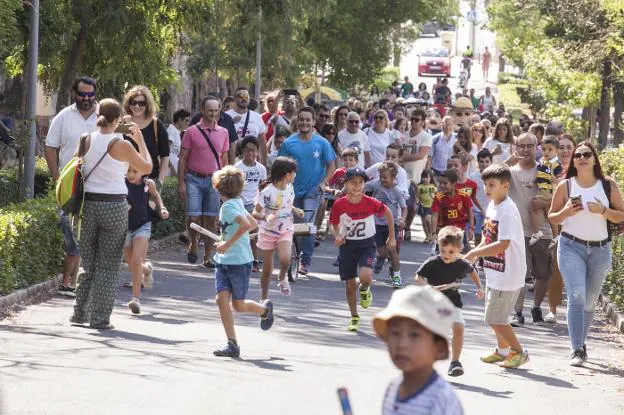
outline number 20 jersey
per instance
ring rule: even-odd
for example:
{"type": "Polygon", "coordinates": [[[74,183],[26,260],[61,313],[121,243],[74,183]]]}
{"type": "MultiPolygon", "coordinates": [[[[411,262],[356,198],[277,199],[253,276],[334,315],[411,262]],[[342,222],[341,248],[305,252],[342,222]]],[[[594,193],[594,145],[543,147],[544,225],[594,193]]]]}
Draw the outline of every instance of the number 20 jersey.
{"type": "Polygon", "coordinates": [[[350,203],[347,196],[342,197],[335,201],[330,214],[330,223],[334,225],[339,225],[341,215],[345,213],[354,221],[347,234],[346,239],[356,241],[364,241],[370,239],[374,242],[375,228],[374,216],[383,217],[386,207],[383,203],[376,199],[363,195],[362,200],[356,204],[350,203]]]}

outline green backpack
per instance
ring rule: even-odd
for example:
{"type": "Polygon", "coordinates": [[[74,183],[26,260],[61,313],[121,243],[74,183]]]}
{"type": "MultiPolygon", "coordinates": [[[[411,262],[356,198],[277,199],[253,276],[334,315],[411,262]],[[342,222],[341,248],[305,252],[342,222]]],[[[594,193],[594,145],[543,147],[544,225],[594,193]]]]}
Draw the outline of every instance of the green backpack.
{"type": "Polygon", "coordinates": [[[109,152],[111,147],[118,139],[112,139],[106,151],[91,170],[88,175],[84,176],[82,170],[83,166],[86,140],[90,137],[90,134],[83,134],[80,138],[78,150],[76,154],[62,170],[56,183],[55,191],[57,204],[65,214],[75,216],[80,213],[84,199],[84,183],[103,160],[109,152]]]}

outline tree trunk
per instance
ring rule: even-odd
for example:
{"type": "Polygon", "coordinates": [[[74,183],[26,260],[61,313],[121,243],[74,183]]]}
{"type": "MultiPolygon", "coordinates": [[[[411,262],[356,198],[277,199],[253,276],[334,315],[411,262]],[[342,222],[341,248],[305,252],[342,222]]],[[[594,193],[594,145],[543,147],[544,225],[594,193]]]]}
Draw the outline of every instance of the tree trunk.
{"type": "Polygon", "coordinates": [[[614,116],[614,132],[613,141],[614,147],[618,147],[622,142],[624,137],[624,133],[622,123],[622,115],[624,111],[624,82],[620,79],[616,79],[613,83],[614,116]]]}
{"type": "Polygon", "coordinates": [[[602,78],[602,84],[600,104],[599,133],[598,144],[599,149],[604,149],[607,145],[610,122],[610,101],[611,79],[611,62],[607,60],[603,63],[602,78]]]}
{"type": "Polygon", "coordinates": [[[70,104],[70,95],[71,89],[80,61],[85,49],[88,30],[88,22],[83,22],[66,59],[62,78],[60,84],[57,96],[56,112],[58,112],[70,104]]]}

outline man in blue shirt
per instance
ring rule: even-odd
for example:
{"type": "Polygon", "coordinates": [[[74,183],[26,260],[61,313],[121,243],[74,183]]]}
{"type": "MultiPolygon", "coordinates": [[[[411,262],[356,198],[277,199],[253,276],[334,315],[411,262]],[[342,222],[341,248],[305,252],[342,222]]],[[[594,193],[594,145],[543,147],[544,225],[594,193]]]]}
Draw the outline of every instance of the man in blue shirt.
{"type": "MultiPolygon", "coordinates": [[[[329,142],[314,131],[315,113],[311,107],[304,107],[299,111],[297,120],[298,132],[294,134],[285,141],[280,148],[278,155],[293,158],[297,163],[297,174],[293,183],[295,194],[294,206],[305,211],[303,223],[311,223],[320,203],[320,186],[324,188],[335,169],[335,161],[336,155],[329,142]]],[[[300,274],[307,274],[314,248],[314,236],[303,237],[301,247],[302,252],[299,270],[300,274]]]]}
{"type": "Polygon", "coordinates": [[[440,173],[446,171],[448,160],[454,155],[453,147],[457,139],[454,130],[455,123],[453,117],[449,116],[445,116],[442,121],[442,131],[432,137],[432,146],[429,153],[432,158],[432,168],[436,181],[440,174],[440,173]]]}

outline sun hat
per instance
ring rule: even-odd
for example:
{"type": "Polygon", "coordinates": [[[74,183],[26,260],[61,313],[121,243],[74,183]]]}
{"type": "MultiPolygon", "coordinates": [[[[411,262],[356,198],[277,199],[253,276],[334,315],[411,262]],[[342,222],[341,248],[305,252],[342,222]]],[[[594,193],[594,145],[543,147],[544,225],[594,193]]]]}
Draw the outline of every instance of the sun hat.
{"type": "Polygon", "coordinates": [[[346,172],[344,177],[344,181],[346,182],[354,178],[355,177],[361,177],[365,180],[363,181],[368,181],[369,179],[367,175],[365,170],[359,167],[354,167],[356,168],[349,168],[346,172]]]}
{"type": "Polygon", "coordinates": [[[407,318],[416,321],[434,333],[449,341],[449,337],[455,318],[456,309],[449,299],[442,293],[429,286],[418,286],[412,285],[394,292],[386,308],[379,312],[373,319],[373,326],[378,336],[384,340],[387,340],[388,330],[388,323],[392,318],[399,317],[407,318]]]}

